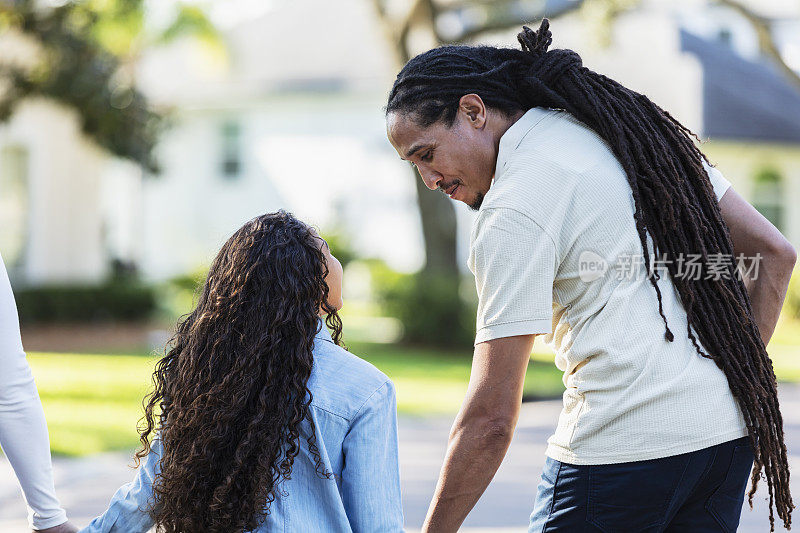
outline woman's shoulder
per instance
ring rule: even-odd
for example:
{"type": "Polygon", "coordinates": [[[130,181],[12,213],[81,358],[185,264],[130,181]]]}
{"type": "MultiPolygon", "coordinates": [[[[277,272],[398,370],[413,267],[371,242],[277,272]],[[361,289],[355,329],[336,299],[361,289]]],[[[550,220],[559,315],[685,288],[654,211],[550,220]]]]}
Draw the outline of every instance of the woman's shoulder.
{"type": "Polygon", "coordinates": [[[315,343],[314,365],[308,386],[313,398],[311,404],[348,420],[352,419],[364,405],[371,401],[387,401],[394,396],[394,387],[390,379],[372,364],[341,347],[327,341],[323,341],[315,343]]]}

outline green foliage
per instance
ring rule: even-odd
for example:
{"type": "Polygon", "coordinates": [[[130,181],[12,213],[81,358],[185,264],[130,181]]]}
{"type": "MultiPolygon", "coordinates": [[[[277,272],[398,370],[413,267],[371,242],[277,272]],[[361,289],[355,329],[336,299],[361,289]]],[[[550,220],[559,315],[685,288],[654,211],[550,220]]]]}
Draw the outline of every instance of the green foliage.
{"type": "Polygon", "coordinates": [[[788,288],[783,310],[788,313],[790,318],[796,319],[800,319],[800,267],[794,268],[794,270],[789,282],[788,288]]]}
{"type": "Polygon", "coordinates": [[[460,295],[461,279],[457,276],[421,272],[413,274],[402,274],[393,271],[380,262],[372,262],[370,266],[373,282],[373,288],[387,314],[400,320],[404,327],[402,342],[425,345],[467,348],[472,346],[475,333],[475,305],[463,300],[460,295]]]}
{"type": "Polygon", "coordinates": [[[766,166],[759,169],[754,176],[754,182],[757,184],[780,184],[783,182],[781,173],[778,169],[772,166],[766,166]]]}
{"type": "Polygon", "coordinates": [[[84,0],[79,2],[72,2],[73,20],[80,21],[75,27],[82,29],[81,33],[86,33],[110,53],[118,57],[124,57],[130,55],[131,51],[136,48],[144,29],[144,12],[142,0],[84,0]]]}
{"type": "Polygon", "coordinates": [[[5,86],[0,97],[0,121],[9,119],[17,105],[26,98],[36,96],[51,98],[76,110],[79,114],[83,132],[100,146],[115,155],[137,162],[153,173],[159,171],[153,152],[159,136],[167,125],[164,116],[151,110],[145,96],[136,89],[132,73],[134,59],[146,45],[166,42],[185,36],[195,36],[204,42],[220,41],[214,29],[200,8],[179,4],[175,19],[162,35],[150,36],[145,33],[143,0],[97,0],[69,1],[57,7],[50,7],[34,0],[18,0],[13,2],[0,2],[0,32],[12,32],[36,42],[39,48],[35,65],[22,66],[11,63],[0,65],[0,80],[5,86]]]}
{"type": "Polygon", "coordinates": [[[0,75],[10,81],[11,90],[4,92],[0,104],[0,120],[8,120],[18,103],[27,97],[40,96],[54,99],[80,112],[82,131],[102,147],[115,155],[133,160],[153,171],[158,170],[152,152],[163,123],[161,117],[149,109],[145,97],[120,73],[121,60],[101,45],[95,37],[100,18],[97,13],[87,10],[85,4],[68,3],[52,9],[39,8],[33,0],[24,0],[0,7],[7,30],[12,29],[28,37],[34,38],[41,46],[37,64],[33,68],[9,67],[3,68],[0,75]]]}
{"type": "Polygon", "coordinates": [[[357,254],[353,248],[349,239],[341,230],[335,230],[337,231],[326,232],[322,232],[321,236],[328,244],[332,253],[339,261],[345,268],[349,263],[358,258],[357,254]]]}
{"type": "Polygon", "coordinates": [[[130,281],[121,282],[112,280],[102,285],[94,286],[70,285],[53,285],[18,289],[14,291],[21,323],[25,324],[59,322],[144,320],[150,318],[156,307],[156,295],[153,287],[130,281]]]}
{"type": "Polygon", "coordinates": [[[194,293],[201,287],[205,280],[207,273],[207,268],[171,278],[167,283],[177,289],[183,290],[194,293]]]}
{"type": "Polygon", "coordinates": [[[204,268],[179,276],[170,279],[158,287],[158,310],[159,318],[173,324],[180,317],[190,312],[194,309],[199,292],[206,278],[208,270],[204,268]]]}
{"type": "Polygon", "coordinates": [[[185,37],[191,37],[213,48],[218,48],[222,46],[222,41],[218,32],[201,8],[196,5],[184,4],[177,5],[177,13],[172,22],[155,40],[160,44],[167,43],[185,37]]]}

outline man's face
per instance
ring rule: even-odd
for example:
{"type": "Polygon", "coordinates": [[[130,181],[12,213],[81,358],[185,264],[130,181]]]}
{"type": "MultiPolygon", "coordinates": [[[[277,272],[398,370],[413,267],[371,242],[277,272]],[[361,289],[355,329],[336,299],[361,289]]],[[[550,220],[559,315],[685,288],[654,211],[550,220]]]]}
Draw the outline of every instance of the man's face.
{"type": "Polygon", "coordinates": [[[407,160],[415,165],[427,187],[433,190],[439,189],[451,198],[465,203],[475,210],[479,208],[484,196],[488,192],[494,173],[497,153],[492,134],[486,126],[486,113],[480,101],[480,109],[469,107],[460,108],[453,125],[448,127],[440,121],[426,128],[419,126],[412,116],[395,112],[390,113],[387,118],[387,136],[402,159],[407,160]]]}

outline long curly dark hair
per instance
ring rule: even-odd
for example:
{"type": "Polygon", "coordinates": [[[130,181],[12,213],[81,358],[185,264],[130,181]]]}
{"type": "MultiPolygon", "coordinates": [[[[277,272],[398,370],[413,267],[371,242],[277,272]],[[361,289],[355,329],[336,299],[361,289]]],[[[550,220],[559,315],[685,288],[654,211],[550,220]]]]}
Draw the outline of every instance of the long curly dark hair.
{"type": "MultiPolygon", "coordinates": [[[[708,160],[693,142],[696,135],[644,95],[631,90],[609,78],[584,67],[578,53],[567,49],[548,50],[553,41],[547,18],[536,32],[526,27],[517,35],[522,50],[489,46],[443,46],[416,56],[401,69],[391,90],[385,111],[409,114],[423,128],[438,122],[453,125],[462,95],[477,93],[488,106],[509,115],[538,106],[565,110],[604,138],[624,169],[635,201],[634,222],[640,239],[645,265],[651,264],[646,235],[652,235],[656,252],[674,259],[681,254],[700,254],[707,265],[712,254],[734,255],[733,244],[702,162],[708,160]]],[[[765,476],[769,499],[770,532],[775,528],[774,509],[786,528],[790,528],[793,505],[790,491],[788,458],[773,366],[758,330],[749,295],[732,261],[724,278],[706,276],[694,281],[678,275],[676,260],[666,264],[669,277],[676,288],[688,317],[686,334],[699,355],[713,360],[726,376],[731,390],[741,406],[755,456],[748,499],[751,507],[759,479],[765,476]]],[[[657,296],[667,342],[675,339],[663,311],[658,270],[647,276],[657,296]]]]}
{"type": "Polygon", "coordinates": [[[307,387],[313,364],[312,346],[318,330],[320,309],[325,311],[334,342],[340,345],[341,321],[335,309],[328,304],[327,263],[314,230],[287,212],[281,211],[253,218],[228,239],[213,261],[195,310],[181,320],[153,374],[154,390],[144,399],[145,413],[139,430],[142,447],[136,454],[137,463],[150,452],[150,436],[162,440],[161,471],[154,481],[151,511],[157,530],[169,533],[238,532],[255,529],[267,516],[280,482],[289,478],[299,449],[300,424],[306,418],[312,425],[307,441],[319,475],[330,477],[322,468],[309,411],[311,395],[307,387]]]}

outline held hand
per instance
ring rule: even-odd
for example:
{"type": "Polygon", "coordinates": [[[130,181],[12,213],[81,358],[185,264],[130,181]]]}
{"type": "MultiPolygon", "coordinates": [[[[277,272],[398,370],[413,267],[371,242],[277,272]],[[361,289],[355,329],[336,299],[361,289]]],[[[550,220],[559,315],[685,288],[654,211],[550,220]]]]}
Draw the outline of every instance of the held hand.
{"type": "Polygon", "coordinates": [[[39,530],[33,530],[33,533],[76,533],[80,530],[77,527],[68,521],[60,525],[45,529],[39,530]]]}

